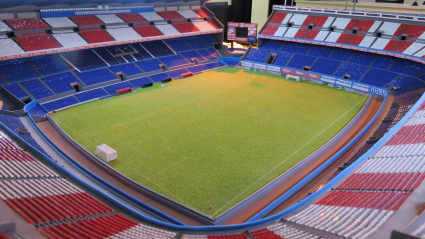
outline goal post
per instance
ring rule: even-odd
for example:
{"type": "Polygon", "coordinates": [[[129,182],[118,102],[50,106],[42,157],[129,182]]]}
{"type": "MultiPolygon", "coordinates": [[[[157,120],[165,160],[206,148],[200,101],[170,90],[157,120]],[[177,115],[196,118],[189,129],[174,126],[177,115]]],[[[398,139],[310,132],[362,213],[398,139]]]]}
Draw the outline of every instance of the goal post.
{"type": "Polygon", "coordinates": [[[290,75],[286,75],[286,79],[289,80],[294,80],[298,82],[300,81],[300,77],[298,76],[290,75]]]}

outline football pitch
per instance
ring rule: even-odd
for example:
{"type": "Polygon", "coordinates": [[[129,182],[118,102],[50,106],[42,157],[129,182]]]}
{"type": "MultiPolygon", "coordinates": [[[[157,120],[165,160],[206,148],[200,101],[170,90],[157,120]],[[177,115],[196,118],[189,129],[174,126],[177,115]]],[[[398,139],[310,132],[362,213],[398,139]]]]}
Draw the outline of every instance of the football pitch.
{"type": "Polygon", "coordinates": [[[160,193],[203,213],[207,214],[211,204],[214,217],[233,206],[284,172],[328,141],[344,127],[359,111],[367,99],[365,96],[308,82],[287,81],[284,77],[230,67],[208,72],[189,78],[167,83],[167,87],[161,87],[161,84],[129,94],[88,103],[53,114],[55,120],[65,132],[93,154],[97,145],[105,143],[117,151],[119,159],[110,163],[112,167],[134,180],[160,193]]]}

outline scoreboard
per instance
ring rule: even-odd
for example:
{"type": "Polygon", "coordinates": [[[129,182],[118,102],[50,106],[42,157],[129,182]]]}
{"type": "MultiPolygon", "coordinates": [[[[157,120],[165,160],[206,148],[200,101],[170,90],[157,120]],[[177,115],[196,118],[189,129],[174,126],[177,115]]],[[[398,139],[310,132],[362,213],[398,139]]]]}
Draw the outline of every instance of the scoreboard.
{"type": "Polygon", "coordinates": [[[257,40],[257,24],[255,23],[240,23],[228,22],[228,26],[227,39],[229,41],[239,41],[252,42],[256,42],[257,40]]]}

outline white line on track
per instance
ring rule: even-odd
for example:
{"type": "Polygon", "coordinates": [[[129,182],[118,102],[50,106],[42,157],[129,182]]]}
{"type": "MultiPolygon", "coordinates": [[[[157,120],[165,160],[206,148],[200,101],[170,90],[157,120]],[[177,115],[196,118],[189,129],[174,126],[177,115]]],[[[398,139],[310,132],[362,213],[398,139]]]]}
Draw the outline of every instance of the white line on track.
{"type": "Polygon", "coordinates": [[[332,123],[329,125],[318,134],[312,138],[302,146],[286,158],[275,167],[271,170],[265,174],[255,182],[248,187],[219,209],[214,212],[212,216],[216,216],[217,212],[219,212],[229,204],[235,200],[243,194],[249,189],[263,179],[289,159],[310,143],[328,129],[337,122],[343,117],[347,114],[363,101],[363,99],[362,98],[359,102],[343,114],[332,123]]]}

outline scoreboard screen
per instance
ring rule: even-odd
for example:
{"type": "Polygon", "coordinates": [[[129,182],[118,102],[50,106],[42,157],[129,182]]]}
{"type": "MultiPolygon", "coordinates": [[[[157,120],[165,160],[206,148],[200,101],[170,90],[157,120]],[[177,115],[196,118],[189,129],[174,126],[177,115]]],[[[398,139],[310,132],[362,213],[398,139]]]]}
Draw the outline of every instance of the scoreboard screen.
{"type": "Polygon", "coordinates": [[[232,41],[256,42],[257,40],[257,24],[253,23],[240,23],[228,22],[228,25],[227,40],[232,41]]]}

